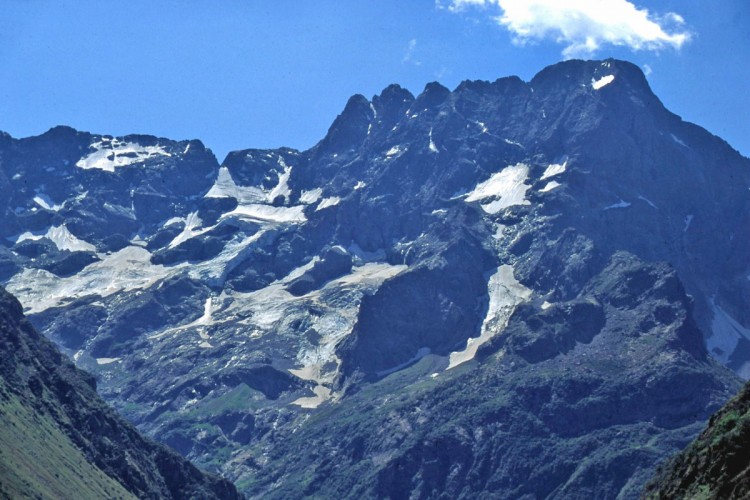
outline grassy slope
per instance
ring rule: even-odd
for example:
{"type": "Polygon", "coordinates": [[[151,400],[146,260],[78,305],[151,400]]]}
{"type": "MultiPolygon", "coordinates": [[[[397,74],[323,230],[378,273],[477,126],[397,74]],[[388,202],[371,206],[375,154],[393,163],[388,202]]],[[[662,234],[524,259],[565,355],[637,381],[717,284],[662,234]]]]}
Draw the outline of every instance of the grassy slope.
{"type": "Polygon", "coordinates": [[[53,499],[68,498],[91,499],[126,499],[135,498],[117,482],[93,465],[47,415],[35,413],[13,396],[0,402],[0,450],[0,498],[30,498],[53,499]]]}
{"type": "Polygon", "coordinates": [[[695,441],[663,467],[646,489],[644,498],[653,499],[673,498],[698,499],[732,499],[748,498],[750,494],[750,383],[742,389],[739,394],[711,418],[707,427],[695,441]]]}

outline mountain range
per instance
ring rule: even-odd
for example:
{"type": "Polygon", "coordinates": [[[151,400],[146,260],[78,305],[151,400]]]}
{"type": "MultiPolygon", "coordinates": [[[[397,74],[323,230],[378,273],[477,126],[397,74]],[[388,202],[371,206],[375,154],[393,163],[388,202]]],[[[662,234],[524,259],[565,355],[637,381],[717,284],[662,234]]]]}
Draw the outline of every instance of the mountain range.
{"type": "Polygon", "coordinates": [[[249,497],[371,497],[636,498],[658,464],[685,446],[750,374],[750,163],[718,137],[666,110],[638,67],[623,61],[566,61],[544,69],[527,83],[515,77],[461,83],[454,91],[432,82],[417,96],[394,84],[372,98],[352,96],[321,142],[307,151],[250,149],[230,153],[221,164],[202,143],[135,135],[115,138],[59,127],[25,140],[0,135],[0,281],[20,300],[31,323],[95,378],[100,395],[142,432],[168,445],[203,468],[224,475],[249,497]]]}

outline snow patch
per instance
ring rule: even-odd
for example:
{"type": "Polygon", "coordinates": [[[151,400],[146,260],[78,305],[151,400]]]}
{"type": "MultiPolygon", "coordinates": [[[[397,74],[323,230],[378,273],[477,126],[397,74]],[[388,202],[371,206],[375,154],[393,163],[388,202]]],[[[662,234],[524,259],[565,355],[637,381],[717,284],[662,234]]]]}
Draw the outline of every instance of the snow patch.
{"type": "Polygon", "coordinates": [[[122,142],[116,138],[110,138],[102,137],[100,141],[92,143],[89,148],[94,150],[78,161],[75,166],[84,169],[98,169],[110,172],[114,172],[116,168],[122,167],[141,162],[154,157],[169,157],[172,155],[166,151],[163,146],[145,146],[131,142],[122,142]]]}
{"type": "Polygon", "coordinates": [[[640,194],[637,198],[645,202],[655,209],[658,210],[658,208],[655,204],[645,197],[641,195],[640,194]]]}
{"type": "Polygon", "coordinates": [[[207,228],[199,229],[203,223],[197,212],[191,212],[185,220],[185,227],[181,233],[179,234],[169,243],[168,248],[173,248],[177,246],[181,243],[193,237],[204,233],[211,229],[211,227],[207,228]]]}
{"type": "Polygon", "coordinates": [[[267,199],[269,203],[274,201],[279,196],[283,196],[287,201],[291,194],[291,190],[288,185],[288,182],[292,171],[292,167],[286,165],[282,157],[278,156],[278,164],[284,170],[279,175],[277,184],[269,193],[267,199]]]}
{"type": "Polygon", "coordinates": [[[554,180],[549,182],[539,191],[542,192],[548,192],[555,188],[559,187],[561,184],[554,180]]]}
{"type": "Polygon", "coordinates": [[[615,78],[614,75],[610,74],[602,77],[596,80],[592,78],[591,86],[592,86],[594,90],[598,90],[609,84],[613,82],[615,78]]]}
{"type": "Polygon", "coordinates": [[[44,209],[57,212],[62,208],[62,205],[56,204],[49,197],[49,196],[43,193],[39,193],[33,197],[33,201],[38,205],[44,209]]]}
{"type": "Polygon", "coordinates": [[[512,265],[501,265],[489,279],[488,284],[489,304],[487,314],[481,327],[480,337],[468,338],[466,347],[461,351],[454,352],[450,354],[448,370],[474,358],[479,347],[484,344],[504,330],[513,311],[517,305],[530,299],[532,291],[516,280],[512,265]]]}
{"type": "Polygon", "coordinates": [[[322,188],[316,188],[311,190],[306,191],[302,191],[300,198],[300,203],[307,204],[314,204],[319,200],[322,195],[322,188]]]}
{"type": "Polygon", "coordinates": [[[480,128],[482,134],[484,134],[488,132],[488,128],[487,128],[486,124],[480,121],[476,121],[473,123],[477,124],[480,128]]]}
{"type": "Polygon", "coordinates": [[[567,163],[567,159],[561,164],[550,164],[545,170],[540,180],[544,180],[561,174],[566,171],[567,163]]]}
{"type": "Polygon", "coordinates": [[[19,243],[25,240],[39,240],[46,237],[54,243],[59,250],[64,251],[82,251],[95,252],[97,247],[74,236],[67,228],[63,223],[63,225],[50,227],[45,233],[38,233],[26,232],[15,238],[15,244],[19,243]]]}
{"type": "Polygon", "coordinates": [[[104,297],[119,292],[145,288],[170,275],[186,264],[169,267],[150,263],[151,253],[145,249],[137,246],[128,246],[117,252],[107,255],[100,255],[102,260],[95,262],[73,276],[62,278],[42,269],[26,269],[11,278],[6,287],[25,305],[25,312],[33,314],[87,296],[98,295],[104,297]]]}
{"type": "Polygon", "coordinates": [[[401,154],[404,152],[399,145],[396,145],[391,148],[386,152],[385,156],[388,158],[392,158],[401,154]]]}
{"type": "Polygon", "coordinates": [[[432,127],[429,132],[429,148],[430,152],[434,153],[438,153],[439,151],[434,142],[432,136],[432,127]]]}
{"type": "Polygon", "coordinates": [[[362,188],[366,186],[366,183],[362,181],[358,181],[356,185],[355,185],[353,189],[356,190],[362,189],[362,188]]]}
{"type": "Polygon", "coordinates": [[[631,206],[631,203],[625,201],[621,199],[616,203],[612,204],[603,208],[603,210],[617,209],[620,208],[626,208],[631,206]]]}
{"type": "Polygon", "coordinates": [[[96,361],[98,365],[106,365],[114,363],[120,361],[120,360],[119,356],[115,358],[96,358],[96,361]]]}
{"type": "Polygon", "coordinates": [[[243,204],[260,203],[266,202],[268,197],[266,192],[262,188],[251,186],[238,186],[233,179],[229,170],[226,166],[222,166],[219,170],[217,178],[214,184],[204,197],[207,198],[235,198],[241,206],[243,204]]]}
{"type": "Polygon", "coordinates": [[[275,284],[247,296],[259,301],[252,307],[259,312],[252,319],[263,320],[263,329],[272,329],[287,315],[286,310],[294,303],[307,303],[313,300],[322,314],[313,318],[313,328],[322,335],[317,344],[300,349],[297,358],[300,367],[288,371],[303,380],[313,381],[318,384],[313,390],[316,396],[296,399],[292,404],[308,408],[314,408],[335,396],[330,389],[338,372],[341,361],[335,353],[336,348],[352,331],[357,320],[358,307],[341,307],[341,303],[358,304],[363,295],[373,293],[384,281],[397,275],[408,268],[403,265],[392,265],[380,262],[367,264],[353,268],[352,273],[329,282],[319,291],[315,291],[301,297],[292,297],[282,286],[290,277],[292,273],[279,284],[275,284]]]}
{"type": "Polygon", "coordinates": [[[492,175],[489,179],[477,185],[465,198],[466,203],[492,198],[496,200],[481,205],[484,211],[491,214],[496,213],[505,208],[515,205],[530,205],[529,201],[525,199],[526,193],[531,186],[527,184],[529,170],[527,165],[520,163],[512,166],[508,166],[501,171],[492,175]]]}
{"type": "Polygon", "coordinates": [[[322,209],[333,206],[338,205],[341,200],[340,197],[334,196],[333,197],[323,198],[318,205],[315,210],[316,211],[322,210],[322,209]]]}
{"type": "Polygon", "coordinates": [[[253,204],[241,205],[231,212],[222,215],[222,219],[235,216],[240,218],[274,224],[287,223],[301,223],[307,220],[304,213],[304,206],[282,207],[276,207],[269,205],[253,204]]]}
{"type": "Polygon", "coordinates": [[[674,134],[670,134],[670,135],[674,142],[684,147],[689,148],[689,146],[683,141],[675,135],[674,134]]]}

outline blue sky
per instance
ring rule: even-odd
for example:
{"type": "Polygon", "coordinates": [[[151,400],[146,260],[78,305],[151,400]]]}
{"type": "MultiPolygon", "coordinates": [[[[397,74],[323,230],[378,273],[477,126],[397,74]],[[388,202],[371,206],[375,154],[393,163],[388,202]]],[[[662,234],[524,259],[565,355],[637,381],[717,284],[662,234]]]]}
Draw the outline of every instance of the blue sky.
{"type": "Polygon", "coordinates": [[[428,82],[437,80],[452,89],[463,79],[493,79],[514,74],[527,80],[545,66],[571,56],[596,59],[610,57],[630,60],[646,69],[652,88],[670,110],[722,137],[745,155],[750,155],[750,2],[743,0],[628,1],[624,0],[341,0],[337,1],[183,0],[178,1],[0,0],[0,129],[16,137],[36,135],[59,123],[101,134],[145,133],[177,139],[199,138],[222,159],[230,149],[288,146],[305,149],[320,140],[349,97],[357,92],[369,97],[395,82],[418,94],[428,82]]]}

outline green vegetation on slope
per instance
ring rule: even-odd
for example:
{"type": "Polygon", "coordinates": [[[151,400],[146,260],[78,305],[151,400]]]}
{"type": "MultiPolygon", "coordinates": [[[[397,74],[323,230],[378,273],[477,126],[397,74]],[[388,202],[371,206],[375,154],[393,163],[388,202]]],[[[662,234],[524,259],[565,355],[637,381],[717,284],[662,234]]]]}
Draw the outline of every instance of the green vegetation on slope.
{"type": "Polygon", "coordinates": [[[712,416],[707,427],[696,440],[683,451],[664,466],[646,488],[643,498],[652,499],[742,499],[750,497],[750,384],[747,384],[734,399],[712,416]]]}
{"type": "Polygon", "coordinates": [[[119,484],[90,462],[49,417],[43,414],[36,414],[12,395],[7,395],[2,389],[0,399],[0,447],[0,498],[19,499],[23,498],[50,499],[69,498],[71,494],[80,499],[125,499],[136,498],[119,484]]]}

